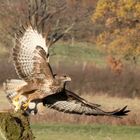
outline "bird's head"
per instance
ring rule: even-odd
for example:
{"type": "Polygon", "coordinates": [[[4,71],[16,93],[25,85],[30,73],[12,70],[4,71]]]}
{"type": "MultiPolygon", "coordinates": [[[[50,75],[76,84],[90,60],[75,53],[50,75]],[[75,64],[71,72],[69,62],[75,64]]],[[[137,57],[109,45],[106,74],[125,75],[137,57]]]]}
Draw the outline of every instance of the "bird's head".
{"type": "Polygon", "coordinates": [[[65,76],[55,75],[55,79],[58,80],[65,82],[64,83],[72,81],[70,80],[72,79],[68,76],[64,75],[65,76]]]}

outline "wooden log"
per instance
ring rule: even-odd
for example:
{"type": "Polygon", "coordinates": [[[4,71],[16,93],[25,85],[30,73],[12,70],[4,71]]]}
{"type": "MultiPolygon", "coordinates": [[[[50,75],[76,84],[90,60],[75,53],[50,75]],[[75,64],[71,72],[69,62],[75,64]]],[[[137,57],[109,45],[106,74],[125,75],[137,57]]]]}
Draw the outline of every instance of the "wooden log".
{"type": "Polygon", "coordinates": [[[16,113],[6,112],[0,112],[0,133],[1,137],[5,140],[33,140],[36,138],[33,135],[32,131],[30,127],[29,117],[22,114],[24,113],[20,112],[16,113]]]}

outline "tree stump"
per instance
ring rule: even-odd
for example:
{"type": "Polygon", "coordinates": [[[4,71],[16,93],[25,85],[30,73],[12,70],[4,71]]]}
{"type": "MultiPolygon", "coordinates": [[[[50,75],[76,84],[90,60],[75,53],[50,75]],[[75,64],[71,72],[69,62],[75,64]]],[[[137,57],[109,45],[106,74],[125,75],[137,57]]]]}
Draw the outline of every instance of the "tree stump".
{"type": "Polygon", "coordinates": [[[0,133],[1,137],[5,140],[33,140],[35,139],[33,135],[32,131],[30,127],[29,117],[22,114],[24,113],[20,112],[16,113],[5,112],[1,112],[0,115],[0,133]]]}

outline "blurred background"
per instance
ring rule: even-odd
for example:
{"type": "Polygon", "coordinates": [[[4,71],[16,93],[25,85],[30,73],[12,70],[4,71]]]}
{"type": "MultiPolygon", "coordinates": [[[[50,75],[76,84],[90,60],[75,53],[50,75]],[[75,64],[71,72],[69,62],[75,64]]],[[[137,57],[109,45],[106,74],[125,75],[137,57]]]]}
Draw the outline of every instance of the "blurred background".
{"type": "MultiPolygon", "coordinates": [[[[140,4],[139,0],[63,0],[59,1],[55,0],[48,0],[48,12],[64,7],[64,10],[56,15],[52,21],[52,31],[59,22],[59,31],[63,30],[74,23],[73,28],[59,41],[50,49],[50,62],[53,69],[54,73],[69,75],[72,79],[67,88],[90,101],[96,103],[101,104],[103,108],[109,110],[128,105],[128,108],[132,110],[127,118],[120,120],[106,117],[100,118],[81,116],[82,117],[59,113],[49,110],[46,115],[33,117],[30,119],[34,122],[42,121],[53,122],[59,122],[82,123],[88,124],[96,122],[101,123],[135,125],[140,125],[140,109],[139,105],[140,99],[140,85],[139,87],[140,76],[140,4]]],[[[0,108],[7,108],[8,104],[3,92],[2,85],[6,79],[18,78],[13,65],[11,55],[12,48],[14,45],[14,34],[18,29],[18,28],[26,19],[28,5],[26,0],[0,0],[0,84],[1,90],[0,99],[2,104],[0,108]]]]}

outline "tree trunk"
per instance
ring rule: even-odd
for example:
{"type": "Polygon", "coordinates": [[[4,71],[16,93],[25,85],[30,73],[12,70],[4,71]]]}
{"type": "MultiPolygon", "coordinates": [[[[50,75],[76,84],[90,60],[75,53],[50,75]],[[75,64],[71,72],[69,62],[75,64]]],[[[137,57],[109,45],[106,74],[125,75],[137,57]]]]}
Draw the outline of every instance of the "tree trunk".
{"type": "Polygon", "coordinates": [[[33,140],[35,139],[33,135],[32,130],[31,130],[28,116],[23,115],[22,112],[14,113],[7,112],[3,112],[1,113],[0,114],[0,133],[1,137],[5,140],[33,140]]]}

